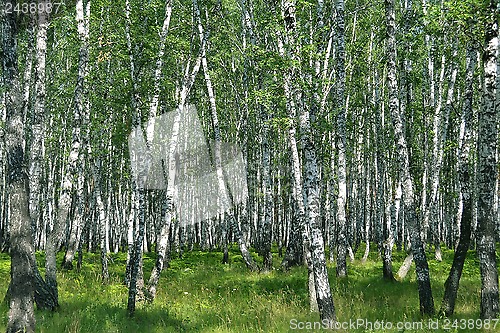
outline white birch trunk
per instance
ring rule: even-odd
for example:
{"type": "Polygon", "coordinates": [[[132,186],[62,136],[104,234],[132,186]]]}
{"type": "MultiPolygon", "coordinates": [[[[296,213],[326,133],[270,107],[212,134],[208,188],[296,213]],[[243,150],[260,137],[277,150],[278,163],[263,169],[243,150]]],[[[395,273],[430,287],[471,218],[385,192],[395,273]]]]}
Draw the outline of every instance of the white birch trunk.
{"type": "Polygon", "coordinates": [[[396,75],[396,52],[394,0],[385,0],[385,7],[387,34],[387,80],[389,91],[389,107],[391,114],[395,133],[396,147],[398,154],[399,175],[402,180],[402,186],[404,193],[404,200],[407,218],[406,220],[410,229],[413,256],[416,264],[416,269],[420,303],[420,310],[422,314],[434,314],[434,305],[430,283],[429,270],[423,245],[420,236],[420,225],[417,220],[416,209],[416,204],[414,195],[413,182],[410,172],[410,166],[407,143],[403,126],[403,116],[399,108],[398,89],[396,75]]]}
{"type": "Polygon", "coordinates": [[[477,207],[477,250],[480,264],[481,280],[481,318],[486,319],[497,318],[499,313],[499,296],[495,241],[494,199],[495,183],[497,172],[496,149],[498,137],[497,121],[499,117],[498,104],[496,100],[497,51],[498,47],[498,14],[497,1],[490,0],[486,9],[486,20],[485,42],[483,54],[484,80],[482,104],[478,116],[478,141],[477,190],[478,194],[477,207]]]}
{"type": "Polygon", "coordinates": [[[347,199],[346,172],[346,111],[347,109],[345,101],[345,41],[344,0],[336,0],[336,22],[337,36],[336,62],[336,103],[338,108],[337,123],[337,136],[336,141],[338,161],[336,169],[338,182],[337,213],[338,233],[337,256],[337,268],[336,272],[338,277],[347,277],[347,270],[346,257],[348,248],[346,210],[345,210],[347,199]]]}

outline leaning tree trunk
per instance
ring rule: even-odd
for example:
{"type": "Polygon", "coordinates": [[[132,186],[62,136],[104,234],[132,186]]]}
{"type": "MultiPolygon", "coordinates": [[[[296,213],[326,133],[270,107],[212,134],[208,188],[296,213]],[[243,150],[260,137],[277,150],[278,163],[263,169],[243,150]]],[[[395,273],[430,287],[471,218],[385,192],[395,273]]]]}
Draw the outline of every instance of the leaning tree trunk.
{"type": "Polygon", "coordinates": [[[440,313],[444,313],[448,317],[453,315],[460,280],[464,264],[470,244],[472,219],[472,210],[473,204],[470,171],[471,170],[470,153],[473,135],[472,130],[473,111],[472,107],[473,97],[474,72],[476,64],[476,58],[477,52],[474,46],[474,42],[469,42],[467,50],[467,63],[466,68],[465,91],[462,112],[462,122],[464,130],[463,136],[460,143],[460,157],[458,169],[463,206],[460,224],[460,236],[458,245],[455,251],[453,263],[447,279],[445,283],[445,290],[441,306],[440,313]]]}
{"type": "MultiPolygon", "coordinates": [[[[156,288],[159,281],[159,278],[164,266],[166,256],[166,252],[169,240],[169,234],[172,216],[171,216],[173,208],[168,205],[172,204],[166,194],[168,191],[162,193],[162,205],[161,224],[160,231],[158,235],[159,238],[157,248],[157,258],[149,279],[145,292],[146,299],[152,301],[156,295],[156,288]]],[[[154,93],[150,108],[150,117],[152,118],[156,117],[158,108],[161,78],[161,73],[163,65],[163,60],[166,44],[166,39],[169,29],[172,10],[172,1],[168,0],[165,3],[165,14],[161,32],[159,50],[157,56],[154,78],[154,93]]],[[[150,143],[153,138],[153,128],[148,127],[147,132],[147,138],[150,143]]]]}
{"type": "MultiPolygon", "coordinates": [[[[5,136],[7,159],[7,176],[8,196],[10,203],[9,219],[10,227],[11,282],[10,295],[10,307],[7,328],[8,333],[26,332],[28,333],[35,332],[35,320],[33,300],[34,296],[34,273],[35,261],[34,248],[32,240],[33,236],[29,213],[29,206],[27,188],[28,181],[24,156],[24,142],[25,132],[22,108],[21,93],[17,60],[17,27],[15,13],[2,13],[0,17],[0,27],[1,32],[3,81],[6,89],[5,107],[6,111],[6,131],[5,136]]],[[[2,0],[1,6],[5,5],[2,0]]]]}
{"type": "MultiPolygon", "coordinates": [[[[246,265],[251,271],[255,271],[257,267],[243,239],[243,237],[233,213],[235,208],[235,204],[230,195],[227,181],[222,168],[221,139],[220,127],[217,113],[215,96],[210,76],[206,55],[206,45],[205,36],[199,13],[199,7],[195,8],[198,19],[198,27],[200,40],[202,49],[201,54],[201,58],[205,80],[209,97],[211,113],[212,125],[214,132],[214,159],[216,170],[219,197],[222,207],[229,207],[230,211],[225,213],[225,218],[229,221],[235,237],[237,241],[244,261],[246,265]]],[[[267,260],[267,269],[272,265],[272,259],[270,251],[270,230],[268,230],[269,234],[269,252],[267,260]]],[[[196,0],[194,5],[198,6],[196,0]]],[[[269,229],[272,227],[269,224],[269,229]]],[[[266,267],[266,259],[265,264],[266,267]]]]}
{"type": "Polygon", "coordinates": [[[498,35],[498,18],[497,1],[490,0],[486,15],[487,19],[485,35],[485,47],[483,52],[484,80],[483,100],[478,116],[478,146],[477,187],[478,196],[477,207],[478,224],[477,229],[477,250],[480,264],[481,278],[481,318],[486,319],[498,318],[499,309],[498,273],[496,259],[494,200],[495,182],[497,170],[496,158],[497,134],[497,122],[499,115],[495,92],[496,88],[498,35]]]}
{"type": "Polygon", "coordinates": [[[176,157],[178,149],[178,145],[182,114],[189,112],[185,104],[192,86],[199,70],[201,65],[201,57],[198,57],[191,69],[191,59],[188,60],[185,71],[182,86],[180,93],[178,106],[173,119],[172,130],[169,139],[166,164],[167,186],[163,204],[164,208],[162,212],[162,224],[160,229],[158,246],[157,251],[157,258],[148,282],[145,295],[148,301],[152,301],[156,295],[156,290],[161,272],[163,269],[167,255],[167,251],[169,239],[169,232],[175,213],[174,201],[176,172],[177,174],[176,157]]]}
{"type": "Polygon", "coordinates": [[[398,91],[396,75],[396,54],[395,23],[394,0],[385,0],[385,7],[387,34],[387,80],[389,92],[389,108],[392,118],[396,143],[396,149],[398,153],[398,160],[399,174],[402,180],[406,216],[405,220],[409,227],[413,256],[415,261],[421,313],[430,315],[434,313],[434,303],[432,295],[428,265],[423,244],[420,235],[420,225],[417,219],[416,206],[416,202],[414,194],[413,183],[410,172],[410,164],[406,137],[403,126],[403,118],[399,106],[398,91]]]}

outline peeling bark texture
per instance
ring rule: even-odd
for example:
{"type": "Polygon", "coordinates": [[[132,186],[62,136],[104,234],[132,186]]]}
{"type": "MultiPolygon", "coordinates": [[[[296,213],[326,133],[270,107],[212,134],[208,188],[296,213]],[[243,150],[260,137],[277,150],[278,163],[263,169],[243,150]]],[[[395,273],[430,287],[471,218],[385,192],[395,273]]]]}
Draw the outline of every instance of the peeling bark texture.
{"type": "MultiPolygon", "coordinates": [[[[292,123],[289,128],[288,134],[288,138],[291,151],[291,158],[293,181],[293,201],[297,206],[298,214],[297,223],[299,223],[299,228],[295,229],[302,233],[299,235],[294,235],[295,239],[300,240],[302,245],[301,251],[301,255],[307,266],[308,270],[308,288],[310,305],[310,309],[314,311],[318,308],[314,276],[313,264],[311,258],[309,237],[310,237],[309,227],[306,221],[306,213],[305,202],[306,194],[303,188],[301,169],[301,165],[296,136],[296,121],[298,113],[297,108],[292,91],[292,87],[293,70],[289,69],[284,76],[283,85],[286,98],[286,106],[292,123]]],[[[287,37],[288,42],[295,48],[294,44],[295,36],[295,19],[294,12],[289,13],[294,17],[285,21],[289,23],[286,27],[289,33],[287,37]]],[[[283,42],[279,37],[278,42],[278,47],[281,57],[287,56],[283,42]]],[[[297,259],[298,254],[296,251],[299,243],[297,242],[289,254],[297,256],[291,260],[297,259]]],[[[297,57],[298,50],[293,50],[291,57],[297,57]]],[[[288,260],[285,264],[289,264],[288,260]]],[[[284,266],[285,269],[289,267],[284,266]]]]}
{"type": "MultiPolygon", "coordinates": [[[[40,181],[42,178],[41,166],[43,158],[43,154],[42,149],[45,130],[45,116],[46,78],[45,80],[47,40],[48,14],[43,11],[39,11],[38,18],[36,44],[35,91],[35,102],[32,111],[31,121],[32,135],[29,152],[29,196],[30,215],[32,228],[40,228],[39,222],[40,212],[41,194],[40,181]]],[[[33,268],[34,272],[35,300],[38,309],[43,309],[54,310],[57,306],[57,300],[51,292],[41,275],[35,260],[33,268]]],[[[36,246],[36,240],[33,245],[36,246]]]]}
{"type": "MultiPolygon", "coordinates": [[[[302,101],[302,95],[297,91],[297,97],[293,86],[294,72],[298,68],[294,68],[285,74],[285,93],[287,100],[287,105],[290,117],[294,119],[299,116],[299,126],[302,136],[302,144],[304,156],[304,172],[303,197],[297,196],[297,201],[304,200],[305,204],[304,246],[308,246],[310,253],[310,263],[308,267],[314,273],[310,275],[309,281],[314,278],[315,295],[321,320],[332,325],[336,322],[335,309],[329,282],[324,247],[324,243],[319,212],[320,201],[319,192],[319,177],[318,164],[312,132],[311,118],[313,120],[318,106],[313,104],[309,109],[301,104],[297,114],[295,99],[302,101]]],[[[297,47],[296,15],[295,17],[296,5],[295,0],[287,0],[282,2],[282,13],[284,21],[287,43],[291,50],[291,54],[286,54],[294,59],[299,60],[300,51],[297,47]]],[[[284,55],[282,44],[280,53],[284,55]]],[[[301,192],[300,185],[296,189],[301,192]]],[[[306,251],[306,260],[309,255],[306,251]]]]}
{"type": "MultiPolygon", "coordinates": [[[[22,99],[17,58],[17,35],[16,12],[12,13],[0,13],[0,38],[3,51],[1,55],[3,79],[6,90],[5,108],[6,112],[6,130],[5,134],[7,165],[7,177],[8,197],[10,204],[10,209],[8,218],[10,230],[11,279],[8,320],[6,333],[24,332],[28,333],[35,332],[35,320],[33,300],[34,299],[35,261],[33,238],[29,213],[27,169],[25,164],[23,142],[25,135],[25,131],[23,119],[22,99]]],[[[17,1],[12,1],[14,7],[17,1]]]]}
{"type": "Polygon", "coordinates": [[[423,244],[420,235],[420,224],[417,219],[416,208],[416,203],[414,195],[413,182],[410,172],[410,164],[406,136],[405,136],[403,116],[399,107],[398,91],[396,73],[396,52],[395,23],[394,0],[385,0],[385,6],[387,37],[386,43],[387,51],[387,81],[389,97],[389,108],[394,128],[394,135],[396,142],[396,149],[398,153],[398,171],[402,181],[402,186],[404,195],[405,217],[409,230],[413,256],[416,266],[416,272],[420,303],[420,313],[427,315],[432,315],[435,311],[431,288],[428,264],[423,244]]]}
{"type": "Polygon", "coordinates": [[[495,181],[497,172],[496,155],[497,138],[498,105],[496,99],[497,54],[498,44],[498,16],[497,1],[490,0],[487,8],[486,17],[487,21],[485,33],[485,42],[483,54],[484,77],[483,98],[478,117],[478,140],[477,151],[478,155],[477,176],[477,250],[480,264],[481,280],[481,318],[486,319],[497,318],[499,313],[499,297],[495,242],[495,226],[494,201],[495,181]]]}
{"type": "MultiPolygon", "coordinates": [[[[285,270],[295,265],[300,265],[305,262],[307,265],[309,262],[307,258],[309,250],[309,235],[305,223],[305,216],[304,197],[301,170],[301,163],[297,143],[297,132],[295,119],[297,118],[297,108],[292,92],[292,75],[291,71],[287,71],[284,76],[283,82],[286,99],[286,106],[293,123],[290,126],[288,132],[288,142],[291,152],[291,160],[293,184],[293,203],[295,206],[295,213],[296,217],[292,223],[290,239],[282,266],[285,270]]],[[[279,38],[278,43],[279,51],[281,56],[285,56],[285,51],[283,43],[279,38]]],[[[310,299],[311,302],[315,302],[315,297],[310,299]]],[[[313,304],[311,308],[317,308],[313,304]]],[[[311,277],[314,275],[308,275],[311,277]]]]}
{"type": "Polygon", "coordinates": [[[35,229],[38,225],[41,195],[40,186],[40,180],[42,179],[41,164],[43,158],[42,149],[43,138],[45,133],[44,125],[45,117],[45,110],[46,84],[45,79],[46,61],[48,16],[44,11],[40,11],[38,18],[36,45],[35,90],[35,102],[32,113],[31,120],[32,135],[29,152],[30,156],[29,177],[30,199],[30,216],[32,220],[32,225],[35,229]]]}

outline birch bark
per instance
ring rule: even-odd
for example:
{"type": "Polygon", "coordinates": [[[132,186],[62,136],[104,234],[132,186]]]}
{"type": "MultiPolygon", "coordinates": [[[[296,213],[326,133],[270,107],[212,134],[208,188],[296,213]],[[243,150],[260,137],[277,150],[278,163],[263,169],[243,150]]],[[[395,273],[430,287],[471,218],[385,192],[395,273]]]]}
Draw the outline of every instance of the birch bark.
{"type": "MultiPolygon", "coordinates": [[[[66,222],[71,209],[71,192],[76,182],[76,178],[81,171],[80,159],[79,156],[81,152],[81,118],[84,112],[85,77],[87,72],[88,54],[88,41],[89,35],[85,25],[85,8],[83,0],[76,1],[76,18],[80,45],[78,71],[74,102],[73,119],[72,140],[71,149],[67,163],[68,167],[63,177],[58,209],[57,216],[54,222],[53,230],[48,236],[46,251],[46,281],[50,290],[58,304],[56,254],[63,239],[66,222]]],[[[86,6],[90,6],[88,1],[86,6]]]]}
{"type": "Polygon", "coordinates": [[[416,204],[414,195],[413,182],[410,172],[410,164],[408,152],[407,142],[403,126],[404,119],[399,106],[398,91],[396,73],[396,52],[394,0],[385,0],[385,9],[387,33],[386,47],[387,57],[387,80],[389,95],[389,110],[390,110],[395,133],[396,147],[398,154],[398,166],[399,176],[402,180],[402,186],[404,194],[404,202],[408,225],[412,246],[413,257],[415,261],[420,303],[420,310],[422,314],[434,314],[434,305],[431,288],[428,264],[423,245],[420,236],[420,225],[417,220],[416,208],[416,204]]]}
{"type": "Polygon", "coordinates": [[[477,178],[477,190],[478,194],[477,203],[477,250],[480,264],[481,278],[481,318],[486,319],[497,318],[499,311],[498,273],[496,260],[494,206],[495,181],[497,172],[496,156],[497,137],[498,133],[497,124],[499,115],[496,97],[497,54],[498,44],[498,14],[497,1],[490,0],[486,12],[486,25],[484,51],[482,55],[484,70],[484,81],[482,101],[478,116],[478,140],[477,147],[478,155],[477,178]]]}
{"type": "Polygon", "coordinates": [[[477,52],[472,41],[470,41],[467,48],[466,61],[466,67],[465,90],[462,111],[462,120],[463,136],[460,141],[458,169],[460,184],[460,190],[463,204],[460,225],[460,237],[455,252],[452,266],[445,284],[445,290],[441,306],[440,313],[444,313],[447,317],[453,315],[460,280],[464,264],[470,244],[472,215],[472,208],[473,204],[471,186],[472,185],[470,173],[471,167],[471,161],[470,152],[472,144],[472,130],[473,110],[472,108],[473,96],[474,73],[476,64],[477,52]]]}
{"type": "MultiPolygon", "coordinates": [[[[336,321],[335,310],[330,288],[326,266],[326,262],[323,237],[320,220],[319,211],[319,189],[318,166],[317,160],[311,128],[311,117],[314,117],[315,107],[310,110],[301,107],[299,113],[299,125],[302,133],[304,156],[304,193],[306,217],[310,235],[310,241],[309,245],[310,253],[310,265],[314,278],[314,283],[316,299],[321,319],[325,322],[332,324],[336,321]]],[[[294,0],[287,0],[282,2],[282,10],[285,23],[285,30],[288,36],[288,42],[292,49],[296,49],[296,16],[295,18],[296,5],[294,0]]],[[[299,52],[293,51],[294,57],[298,57],[299,52]]],[[[292,100],[295,96],[292,94],[292,100]]]]}
{"type": "Polygon", "coordinates": [[[338,181],[337,214],[338,240],[337,249],[337,267],[336,271],[338,277],[347,277],[347,270],[346,259],[348,244],[347,236],[346,205],[347,197],[346,174],[346,113],[345,90],[345,29],[344,6],[344,0],[336,0],[336,28],[337,32],[336,57],[336,96],[335,100],[337,111],[337,135],[336,142],[338,161],[336,169],[338,181]]]}
{"type": "MultiPolygon", "coordinates": [[[[25,332],[30,333],[35,331],[35,319],[33,302],[34,294],[34,273],[35,259],[30,219],[27,186],[28,182],[24,157],[23,139],[25,135],[25,131],[23,119],[22,100],[17,59],[17,27],[15,13],[1,13],[0,18],[2,53],[2,64],[3,82],[7,90],[5,103],[6,117],[6,144],[8,197],[10,202],[9,220],[10,228],[11,282],[7,333],[25,332]]],[[[15,7],[16,1],[12,1],[15,7]]],[[[1,6],[6,5],[2,1],[1,6]]]]}

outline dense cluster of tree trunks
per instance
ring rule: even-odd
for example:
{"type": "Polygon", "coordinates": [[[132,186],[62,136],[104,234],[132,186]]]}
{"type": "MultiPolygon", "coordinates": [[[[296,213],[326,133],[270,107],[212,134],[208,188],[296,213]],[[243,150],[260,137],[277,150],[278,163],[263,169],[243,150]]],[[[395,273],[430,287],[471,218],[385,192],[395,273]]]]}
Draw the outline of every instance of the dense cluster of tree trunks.
{"type": "MultiPolygon", "coordinates": [[[[81,266],[85,251],[100,251],[103,283],[109,280],[108,252],[128,251],[124,282],[129,288],[127,311],[132,317],[138,300],[155,298],[162,270],[168,266],[169,258],[194,249],[223,251],[223,263],[230,263],[229,248],[235,242],[249,271],[270,272],[273,268],[273,244],[277,244],[282,268],[307,265],[310,308],[332,324],[337,320],[327,269],[327,254],[335,264],[338,278],[348,277],[347,259],[353,260],[364,242],[363,262],[375,248],[383,263],[381,276],[392,282],[402,278],[415,262],[421,314],[432,315],[435,310],[426,250],[433,250],[437,261],[442,260],[441,246],[456,250],[439,313],[453,315],[460,279],[469,248],[478,250],[481,273],[481,318],[496,318],[499,312],[496,243],[500,236],[498,156],[498,9],[495,1],[490,1],[478,23],[469,18],[456,36],[446,31],[451,19],[428,9],[438,4],[386,1],[377,3],[270,1],[234,1],[231,6],[222,2],[164,0],[159,6],[128,0],[121,4],[98,1],[77,0],[73,9],[52,16],[42,11],[28,18],[1,12],[0,132],[0,246],[12,256],[9,332],[34,331],[33,305],[53,310],[59,307],[56,253],[66,251],[61,268],[71,270],[78,252],[77,268],[81,266]],[[181,171],[177,159],[184,133],[183,118],[192,111],[199,117],[209,149],[210,167],[215,175],[213,202],[230,209],[204,219],[182,222],[177,184],[181,171]],[[172,111],[173,121],[165,157],[157,171],[164,176],[164,188],[149,188],[144,180],[150,170],[142,170],[146,157],[128,147],[130,134],[143,138],[145,147],[152,148],[156,131],[154,119],[172,111]],[[238,145],[246,159],[245,178],[247,195],[243,203],[235,199],[225,164],[225,141],[238,145]],[[409,254],[397,274],[393,274],[392,255],[394,247],[409,254]],[[157,258],[151,273],[142,271],[143,252],[156,252],[157,258]],[[33,251],[46,251],[45,276],[40,275],[33,251]],[[484,47],[475,44],[475,35],[484,36],[484,47]],[[67,37],[68,26],[74,27],[74,37],[67,37]],[[123,14],[118,22],[112,20],[118,11],[123,14]]],[[[204,205],[198,197],[192,207],[204,205]]]]}

